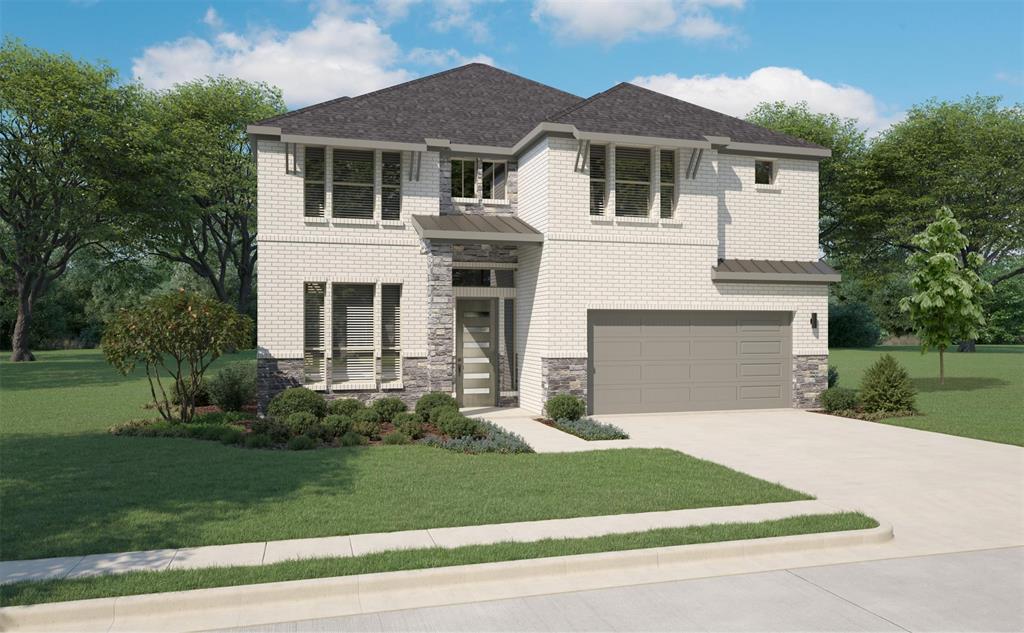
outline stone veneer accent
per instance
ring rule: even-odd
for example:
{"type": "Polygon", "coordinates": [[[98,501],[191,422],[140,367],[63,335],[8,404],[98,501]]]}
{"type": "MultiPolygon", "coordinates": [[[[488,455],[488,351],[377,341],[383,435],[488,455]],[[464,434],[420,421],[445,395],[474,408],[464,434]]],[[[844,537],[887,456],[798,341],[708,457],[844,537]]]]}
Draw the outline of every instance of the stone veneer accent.
{"type": "Polygon", "coordinates": [[[428,259],[427,301],[428,305],[427,356],[429,390],[454,393],[454,298],[452,286],[452,272],[453,248],[451,244],[425,241],[428,259]]]}
{"type": "MultiPolygon", "coordinates": [[[[403,389],[341,390],[324,393],[324,397],[329,400],[340,398],[356,398],[363,402],[367,402],[385,397],[398,397],[411,408],[420,397],[429,391],[427,358],[403,358],[403,389]]],[[[303,359],[286,359],[258,358],[257,363],[257,372],[258,386],[257,393],[258,415],[264,415],[270,400],[278,393],[288,388],[303,386],[303,359]]]]}
{"type": "Polygon", "coordinates": [[[793,384],[792,407],[804,409],[813,408],[819,406],[819,395],[828,387],[828,355],[793,355],[793,384]]]}
{"type": "Polygon", "coordinates": [[[552,396],[562,394],[569,394],[587,401],[587,392],[588,378],[587,374],[588,362],[587,357],[572,357],[568,358],[541,358],[541,389],[544,402],[552,396]]]}

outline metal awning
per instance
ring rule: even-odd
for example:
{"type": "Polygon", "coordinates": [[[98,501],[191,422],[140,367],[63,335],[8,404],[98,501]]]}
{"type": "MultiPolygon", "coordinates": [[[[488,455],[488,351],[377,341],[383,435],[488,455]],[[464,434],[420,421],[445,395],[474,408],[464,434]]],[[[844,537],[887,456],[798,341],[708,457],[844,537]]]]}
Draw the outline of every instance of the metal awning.
{"type": "Polygon", "coordinates": [[[804,283],[831,283],[840,281],[841,275],[833,268],[822,262],[770,260],[753,260],[723,259],[713,269],[712,279],[716,282],[804,283]]]}
{"type": "Polygon", "coordinates": [[[543,241],[543,235],[521,219],[509,215],[460,214],[448,215],[415,215],[411,217],[413,226],[421,238],[456,242],[521,243],[538,243],[543,241]]]}

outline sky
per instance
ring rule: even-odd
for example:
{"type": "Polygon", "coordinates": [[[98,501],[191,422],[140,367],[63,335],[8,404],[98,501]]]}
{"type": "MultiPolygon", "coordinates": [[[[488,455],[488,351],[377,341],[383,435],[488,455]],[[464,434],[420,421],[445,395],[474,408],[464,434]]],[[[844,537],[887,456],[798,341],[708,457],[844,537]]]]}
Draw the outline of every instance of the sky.
{"type": "Polygon", "coordinates": [[[345,95],[353,96],[473,61],[484,62],[585,97],[625,80],[739,117],[762,101],[806,101],[811,109],[855,118],[872,134],[905,116],[906,109],[929,99],[956,100],[972,94],[1003,95],[1005,105],[1024,102],[1024,0],[1001,1],[675,0],[366,0],[265,0],[0,0],[0,31],[33,46],[91,61],[102,60],[116,68],[124,80],[135,79],[156,90],[208,75],[221,74],[268,82],[281,88],[289,107],[298,107],[345,95]]]}

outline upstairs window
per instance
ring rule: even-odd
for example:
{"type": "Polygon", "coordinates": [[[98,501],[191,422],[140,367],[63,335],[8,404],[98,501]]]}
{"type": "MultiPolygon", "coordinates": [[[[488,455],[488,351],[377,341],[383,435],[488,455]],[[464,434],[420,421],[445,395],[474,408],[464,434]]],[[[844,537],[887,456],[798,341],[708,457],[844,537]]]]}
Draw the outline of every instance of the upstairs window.
{"type": "Polygon", "coordinates": [[[642,148],[615,147],[615,216],[632,217],[647,217],[649,212],[652,179],[651,174],[651,150],[642,148]]]}
{"type": "Polygon", "coordinates": [[[766,160],[755,160],[755,184],[769,185],[774,184],[775,176],[774,162],[766,160]]]}
{"type": "Polygon", "coordinates": [[[605,210],[607,185],[606,156],[606,145],[591,145],[589,149],[590,183],[590,215],[603,215],[605,210]]]}
{"type": "Polygon", "coordinates": [[[374,152],[368,151],[334,149],[332,163],[333,177],[332,212],[333,218],[360,219],[374,219],[374,152]]]}
{"type": "Polygon", "coordinates": [[[669,219],[673,217],[675,198],[675,162],[676,152],[672,150],[661,150],[660,155],[660,217],[664,219],[669,219]]]}
{"type": "Polygon", "coordinates": [[[312,383],[322,383],[325,379],[325,346],[324,342],[325,326],[324,312],[326,295],[325,294],[326,284],[308,281],[304,286],[303,341],[303,368],[304,380],[307,384],[312,383]]]}
{"type": "Polygon", "coordinates": [[[383,152],[382,157],[382,178],[381,182],[382,220],[399,220],[401,213],[401,153],[383,152]]]}
{"type": "Polygon", "coordinates": [[[375,286],[370,284],[333,284],[332,289],[332,383],[363,382],[372,382],[375,378],[374,314],[374,296],[375,286]]]}
{"type": "Polygon", "coordinates": [[[476,159],[452,159],[451,164],[451,196],[454,198],[471,198],[475,197],[476,164],[476,159]]]}
{"type": "Polygon", "coordinates": [[[325,149],[321,147],[312,147],[306,146],[304,152],[304,216],[312,218],[323,217],[325,212],[325,149]]]}
{"type": "Polygon", "coordinates": [[[485,200],[504,200],[506,197],[506,186],[507,168],[505,162],[498,162],[482,161],[482,198],[485,200]]]}

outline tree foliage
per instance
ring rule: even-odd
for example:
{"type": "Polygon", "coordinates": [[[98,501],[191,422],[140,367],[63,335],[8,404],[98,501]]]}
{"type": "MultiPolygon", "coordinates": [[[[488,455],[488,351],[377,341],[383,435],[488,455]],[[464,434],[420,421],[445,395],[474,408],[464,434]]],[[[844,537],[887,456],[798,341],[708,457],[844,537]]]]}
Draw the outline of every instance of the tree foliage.
{"type": "Polygon", "coordinates": [[[964,259],[960,257],[969,242],[950,210],[944,206],[936,215],[936,219],[920,233],[910,239],[915,249],[907,261],[912,272],[911,281],[913,294],[901,300],[901,309],[909,314],[910,320],[922,343],[922,352],[934,347],[940,354],[940,384],[944,382],[944,352],[946,347],[961,339],[976,339],[979,329],[985,322],[982,310],[982,300],[992,287],[975,272],[981,265],[981,255],[969,251],[964,259]]]}
{"type": "Polygon", "coordinates": [[[247,345],[252,335],[253,321],[222,302],[192,292],[180,291],[155,297],[136,308],[122,310],[108,325],[102,341],[105,357],[117,370],[126,375],[141,363],[145,366],[153,400],[164,419],[188,422],[194,417],[196,395],[202,387],[204,373],[211,363],[226,352],[247,345]],[[175,392],[181,398],[176,416],[171,396],[175,392]],[[168,376],[173,383],[169,390],[164,388],[162,374],[168,376]]]}

